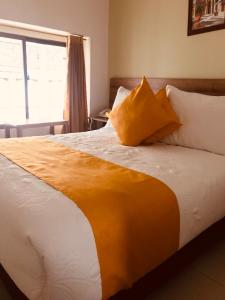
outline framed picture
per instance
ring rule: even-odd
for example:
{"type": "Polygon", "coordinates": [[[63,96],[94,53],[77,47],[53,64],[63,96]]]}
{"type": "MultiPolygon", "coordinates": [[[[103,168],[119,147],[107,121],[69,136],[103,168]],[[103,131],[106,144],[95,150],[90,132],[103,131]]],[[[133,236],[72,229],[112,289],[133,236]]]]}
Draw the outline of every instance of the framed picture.
{"type": "Polygon", "coordinates": [[[225,29],[225,0],[189,0],[189,5],[188,28],[188,35],[192,35],[207,32],[221,29],[225,29]]]}

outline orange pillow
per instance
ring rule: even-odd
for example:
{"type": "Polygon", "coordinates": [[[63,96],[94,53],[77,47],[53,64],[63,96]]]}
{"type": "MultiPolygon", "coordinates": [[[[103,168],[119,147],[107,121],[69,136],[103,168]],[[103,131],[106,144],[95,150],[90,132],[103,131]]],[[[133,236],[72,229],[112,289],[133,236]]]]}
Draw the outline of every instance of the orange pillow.
{"type": "Polygon", "coordinates": [[[127,97],[124,101],[114,108],[109,115],[112,124],[116,131],[120,141],[122,145],[134,146],[138,145],[150,137],[159,130],[169,125],[171,121],[171,117],[163,106],[165,101],[161,101],[161,95],[157,101],[157,99],[150,87],[146,79],[144,77],[141,84],[136,87],[127,97]]]}
{"type": "Polygon", "coordinates": [[[158,102],[159,101],[160,102],[162,107],[170,118],[170,122],[165,126],[157,131],[145,140],[144,140],[143,144],[147,145],[158,141],[170,134],[174,131],[178,129],[181,125],[177,116],[170,103],[168,97],[167,99],[166,89],[164,88],[165,89],[161,89],[155,96],[158,102]]]}

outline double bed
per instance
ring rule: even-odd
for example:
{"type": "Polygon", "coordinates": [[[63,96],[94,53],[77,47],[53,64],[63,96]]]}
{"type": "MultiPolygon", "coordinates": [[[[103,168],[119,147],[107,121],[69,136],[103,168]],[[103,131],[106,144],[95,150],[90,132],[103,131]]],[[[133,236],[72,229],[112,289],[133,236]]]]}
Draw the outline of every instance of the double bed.
{"type": "MultiPolygon", "coordinates": [[[[100,270],[94,236],[89,221],[79,207],[63,194],[17,165],[3,156],[0,156],[0,178],[1,182],[0,191],[0,262],[17,286],[29,299],[80,300],[98,300],[102,298],[100,270]]],[[[225,216],[225,156],[201,150],[159,143],[149,146],[128,147],[119,144],[114,129],[107,126],[101,129],[89,132],[52,136],[47,139],[118,165],[152,176],[166,184],[176,195],[180,213],[179,249],[181,249],[205,230],[225,216]]],[[[185,90],[217,95],[225,95],[225,80],[210,80],[154,79],[149,81],[155,91],[168,83],[185,90]]],[[[111,103],[115,96],[115,92],[120,85],[130,88],[134,87],[138,80],[132,79],[112,79],[111,84],[111,103]]]]}

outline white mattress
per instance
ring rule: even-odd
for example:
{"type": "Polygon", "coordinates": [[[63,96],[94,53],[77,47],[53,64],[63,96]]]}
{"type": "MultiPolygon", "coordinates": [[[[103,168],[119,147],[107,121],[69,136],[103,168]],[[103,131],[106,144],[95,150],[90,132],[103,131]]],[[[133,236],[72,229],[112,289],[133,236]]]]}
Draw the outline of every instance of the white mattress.
{"type": "MultiPolygon", "coordinates": [[[[77,206],[70,200],[62,194],[6,159],[0,155],[0,261],[8,273],[18,286],[30,299],[51,300],[101,300],[101,281],[94,237],[89,222],[77,206]]],[[[225,156],[218,155],[204,151],[160,144],[152,146],[128,147],[119,145],[115,136],[113,129],[108,127],[103,129],[90,132],[55,136],[49,138],[74,148],[91,154],[115,163],[152,175],[166,183],[176,194],[180,210],[181,219],[180,242],[180,248],[212,224],[225,216],[225,156]]]]}

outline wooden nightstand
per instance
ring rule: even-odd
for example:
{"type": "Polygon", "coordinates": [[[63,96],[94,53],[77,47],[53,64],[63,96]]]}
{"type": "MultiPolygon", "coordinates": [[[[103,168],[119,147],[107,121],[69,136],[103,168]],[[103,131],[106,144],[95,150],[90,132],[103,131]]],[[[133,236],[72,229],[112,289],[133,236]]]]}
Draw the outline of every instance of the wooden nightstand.
{"type": "Polygon", "coordinates": [[[107,123],[108,119],[107,117],[93,116],[94,117],[90,117],[90,130],[93,130],[98,129],[102,127],[107,123]]]}

